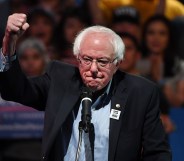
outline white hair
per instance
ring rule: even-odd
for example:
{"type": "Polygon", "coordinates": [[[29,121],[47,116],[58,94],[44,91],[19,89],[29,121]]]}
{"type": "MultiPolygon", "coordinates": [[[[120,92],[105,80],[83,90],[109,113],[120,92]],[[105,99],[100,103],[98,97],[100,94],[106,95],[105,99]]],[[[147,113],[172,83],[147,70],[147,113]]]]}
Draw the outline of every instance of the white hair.
{"type": "Polygon", "coordinates": [[[112,45],[114,49],[114,54],[116,55],[117,59],[117,61],[119,61],[123,59],[124,55],[125,46],[122,40],[119,35],[118,35],[113,31],[110,29],[106,27],[100,26],[91,26],[93,27],[89,27],[83,30],[79,33],[75,39],[73,48],[73,52],[75,56],[78,56],[80,52],[80,46],[82,41],[87,34],[92,33],[102,33],[108,35],[109,35],[109,40],[112,45]]]}

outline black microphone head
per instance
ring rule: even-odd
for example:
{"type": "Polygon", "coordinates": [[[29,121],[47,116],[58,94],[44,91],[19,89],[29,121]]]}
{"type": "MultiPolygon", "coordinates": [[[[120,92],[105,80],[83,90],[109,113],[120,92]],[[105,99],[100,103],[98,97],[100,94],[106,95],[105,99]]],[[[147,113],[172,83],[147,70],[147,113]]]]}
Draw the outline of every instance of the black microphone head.
{"type": "Polygon", "coordinates": [[[89,130],[89,127],[91,123],[91,119],[92,117],[91,112],[92,96],[92,92],[89,88],[85,87],[83,87],[81,95],[81,100],[82,98],[81,102],[82,104],[81,119],[81,123],[82,129],[86,132],[90,131],[89,130]]]}
{"type": "Polygon", "coordinates": [[[87,87],[83,87],[82,90],[81,98],[83,99],[83,98],[87,97],[91,99],[92,99],[92,94],[93,94],[92,90],[87,87]]]}

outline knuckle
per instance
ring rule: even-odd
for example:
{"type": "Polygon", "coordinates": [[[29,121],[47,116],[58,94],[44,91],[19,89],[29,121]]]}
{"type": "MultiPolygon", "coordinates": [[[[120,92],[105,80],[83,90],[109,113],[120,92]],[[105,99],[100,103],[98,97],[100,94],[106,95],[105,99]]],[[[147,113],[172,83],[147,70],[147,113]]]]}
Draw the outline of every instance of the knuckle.
{"type": "Polygon", "coordinates": [[[24,24],[22,23],[24,22],[21,21],[17,22],[18,27],[19,26],[22,26],[24,24]]]}
{"type": "Polygon", "coordinates": [[[8,22],[9,21],[12,19],[12,15],[11,14],[8,18],[8,22]]]}
{"type": "Polygon", "coordinates": [[[21,14],[22,19],[25,20],[27,16],[25,15],[27,14],[21,14]]]}

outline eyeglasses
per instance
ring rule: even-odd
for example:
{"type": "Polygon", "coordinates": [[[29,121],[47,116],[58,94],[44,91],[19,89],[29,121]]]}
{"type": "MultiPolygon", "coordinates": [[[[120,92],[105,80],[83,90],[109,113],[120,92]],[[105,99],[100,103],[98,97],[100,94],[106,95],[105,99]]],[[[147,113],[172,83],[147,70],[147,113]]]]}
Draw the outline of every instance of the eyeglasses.
{"type": "Polygon", "coordinates": [[[112,60],[108,60],[105,58],[97,59],[93,59],[89,57],[78,57],[79,62],[83,65],[87,67],[90,67],[94,61],[95,62],[96,62],[98,66],[98,67],[107,68],[111,65],[110,64],[114,62],[118,57],[117,57],[112,60]]]}

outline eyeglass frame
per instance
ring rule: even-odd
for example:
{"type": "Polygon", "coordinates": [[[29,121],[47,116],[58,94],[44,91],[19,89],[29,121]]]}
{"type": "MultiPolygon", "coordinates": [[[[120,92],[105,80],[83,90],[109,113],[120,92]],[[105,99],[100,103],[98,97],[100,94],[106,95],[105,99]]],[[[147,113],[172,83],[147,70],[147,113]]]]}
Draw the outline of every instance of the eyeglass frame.
{"type": "MultiPolygon", "coordinates": [[[[99,60],[100,61],[99,59],[93,59],[87,56],[86,57],[87,57],[86,60],[84,58],[84,57],[83,57],[79,55],[78,54],[77,60],[83,65],[87,67],[90,67],[94,61],[95,61],[98,67],[103,68],[108,68],[109,66],[107,65],[109,65],[115,61],[115,60],[119,58],[117,57],[116,57],[112,60],[103,61],[105,62],[104,63],[107,62],[105,63],[107,64],[100,64],[99,60]],[[85,62],[88,61],[90,62],[85,62]]],[[[103,62],[100,62],[102,63],[103,63],[103,62]]]]}

